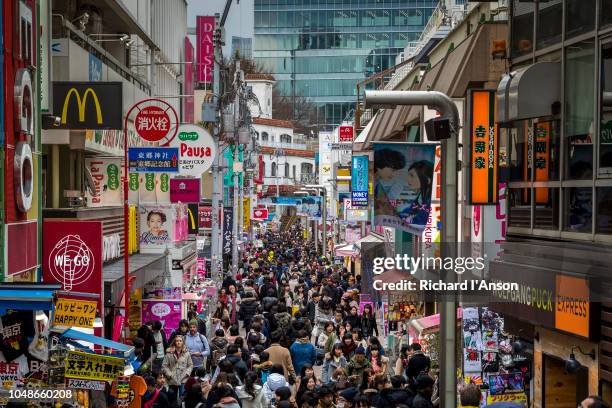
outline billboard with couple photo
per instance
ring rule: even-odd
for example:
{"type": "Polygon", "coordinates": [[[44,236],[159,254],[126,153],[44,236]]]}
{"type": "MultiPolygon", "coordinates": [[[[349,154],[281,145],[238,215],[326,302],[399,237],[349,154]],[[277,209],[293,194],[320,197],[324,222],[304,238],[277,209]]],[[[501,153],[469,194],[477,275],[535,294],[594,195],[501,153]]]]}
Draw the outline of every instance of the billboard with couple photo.
{"type": "Polygon", "coordinates": [[[392,227],[400,230],[420,235],[427,223],[431,207],[431,198],[436,145],[431,143],[376,143],[374,149],[374,212],[376,225],[392,227]]]}

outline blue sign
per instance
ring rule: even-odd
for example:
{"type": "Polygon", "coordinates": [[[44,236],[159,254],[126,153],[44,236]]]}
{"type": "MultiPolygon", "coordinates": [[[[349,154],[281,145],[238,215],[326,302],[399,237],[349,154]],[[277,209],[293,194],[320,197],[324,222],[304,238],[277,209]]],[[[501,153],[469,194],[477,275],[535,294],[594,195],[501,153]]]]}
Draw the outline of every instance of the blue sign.
{"type": "Polygon", "coordinates": [[[367,207],[369,198],[368,193],[368,174],[369,160],[368,156],[353,156],[352,161],[351,178],[352,176],[351,203],[353,207],[367,207]]]}
{"type": "Polygon", "coordinates": [[[128,164],[130,172],[178,172],[178,158],[179,156],[178,147],[133,147],[128,149],[128,164]]]}
{"type": "Polygon", "coordinates": [[[89,81],[102,81],[102,61],[90,52],[89,54],[89,81]]]}

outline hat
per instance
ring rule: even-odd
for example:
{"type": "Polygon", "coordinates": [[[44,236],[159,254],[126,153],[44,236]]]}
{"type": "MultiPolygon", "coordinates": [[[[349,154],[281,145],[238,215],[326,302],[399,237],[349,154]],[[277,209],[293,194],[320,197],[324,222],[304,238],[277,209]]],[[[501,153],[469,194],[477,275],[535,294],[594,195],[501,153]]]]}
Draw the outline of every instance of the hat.
{"type": "Polygon", "coordinates": [[[355,354],[361,354],[365,355],[366,354],[365,349],[361,346],[360,346],[356,349],[355,354]]]}
{"type": "Polygon", "coordinates": [[[434,385],[435,381],[433,378],[426,374],[421,374],[417,377],[416,382],[416,388],[419,389],[424,389],[428,387],[430,387],[434,385]]]}
{"type": "Polygon", "coordinates": [[[346,400],[352,403],[353,402],[355,397],[359,394],[359,390],[358,389],[354,387],[350,387],[340,392],[339,395],[346,400]]]}

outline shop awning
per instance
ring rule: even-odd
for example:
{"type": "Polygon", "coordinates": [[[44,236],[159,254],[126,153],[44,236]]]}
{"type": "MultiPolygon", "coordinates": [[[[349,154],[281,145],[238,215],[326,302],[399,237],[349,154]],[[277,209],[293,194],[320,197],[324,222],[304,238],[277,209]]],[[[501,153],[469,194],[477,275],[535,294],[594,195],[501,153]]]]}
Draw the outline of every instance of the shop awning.
{"type": "MultiPolygon", "coordinates": [[[[142,254],[134,254],[129,257],[129,272],[130,276],[133,280],[131,284],[133,288],[142,288],[146,283],[151,281],[164,273],[166,266],[166,256],[163,254],[142,254]]],[[[111,284],[111,302],[117,306],[120,300],[119,297],[124,291],[124,262],[122,257],[120,259],[110,264],[104,265],[103,270],[103,282],[111,284]]]]}
{"type": "Polygon", "coordinates": [[[60,337],[67,339],[86,342],[102,347],[114,350],[124,355],[124,357],[128,357],[132,354],[134,350],[133,346],[120,343],[107,339],[90,334],[85,333],[74,329],[68,329],[62,333],[60,337]]]}
{"type": "Polygon", "coordinates": [[[359,250],[355,244],[346,244],[344,245],[338,245],[334,250],[335,255],[338,256],[354,256],[358,254],[359,250]]]}
{"type": "Polygon", "coordinates": [[[45,284],[41,283],[23,284],[10,284],[4,283],[0,285],[0,314],[5,314],[7,310],[39,310],[43,311],[48,310],[52,310],[55,292],[61,289],[61,284],[45,284]]]}
{"type": "Polygon", "coordinates": [[[354,243],[354,245],[358,247],[360,251],[361,250],[362,244],[365,243],[383,243],[384,241],[384,237],[375,233],[371,233],[362,238],[354,243]]]}
{"type": "MultiPolygon", "coordinates": [[[[422,318],[413,320],[410,322],[410,326],[416,330],[420,335],[432,333],[439,331],[440,321],[440,314],[436,314],[428,316],[422,318]]],[[[462,308],[457,308],[457,314],[456,318],[458,322],[462,317],[462,308]]]]}

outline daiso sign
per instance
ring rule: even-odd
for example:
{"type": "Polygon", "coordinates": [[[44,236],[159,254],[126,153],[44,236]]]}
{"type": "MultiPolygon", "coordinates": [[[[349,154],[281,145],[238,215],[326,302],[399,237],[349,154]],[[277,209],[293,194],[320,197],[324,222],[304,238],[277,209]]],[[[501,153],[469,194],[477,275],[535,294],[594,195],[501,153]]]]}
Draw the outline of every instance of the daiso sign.
{"type": "Polygon", "coordinates": [[[208,131],[197,125],[186,124],[180,126],[178,130],[178,136],[170,144],[170,146],[179,148],[179,174],[182,176],[192,176],[199,177],[211,167],[217,153],[216,146],[212,137],[208,131]]]}

